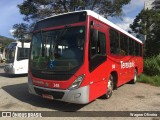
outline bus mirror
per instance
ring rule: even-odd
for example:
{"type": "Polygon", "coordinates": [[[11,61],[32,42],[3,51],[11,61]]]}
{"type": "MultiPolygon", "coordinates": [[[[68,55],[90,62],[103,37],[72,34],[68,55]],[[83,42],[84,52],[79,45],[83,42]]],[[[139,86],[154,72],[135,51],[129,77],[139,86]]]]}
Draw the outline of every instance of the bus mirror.
{"type": "Polygon", "coordinates": [[[94,28],[93,33],[93,39],[96,43],[98,40],[98,30],[95,30],[94,28]]]}
{"type": "Polygon", "coordinates": [[[91,21],[90,25],[91,23],[91,26],[94,26],[94,21],[91,21]]]}

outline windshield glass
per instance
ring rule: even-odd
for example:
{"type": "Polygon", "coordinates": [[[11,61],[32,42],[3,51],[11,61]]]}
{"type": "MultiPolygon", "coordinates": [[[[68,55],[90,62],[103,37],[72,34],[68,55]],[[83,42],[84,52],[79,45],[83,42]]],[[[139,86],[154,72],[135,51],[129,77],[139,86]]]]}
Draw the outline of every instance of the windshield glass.
{"type": "Polygon", "coordinates": [[[85,27],[72,27],[68,28],[67,26],[67,28],[44,32],[44,31],[37,33],[34,34],[33,37],[31,48],[30,64],[31,68],[32,69],[36,70],[55,71],[69,71],[75,68],[76,68],[82,64],[83,60],[84,41],[85,35],[85,27]]]}
{"type": "Polygon", "coordinates": [[[10,43],[6,49],[6,63],[13,63],[14,62],[15,54],[16,47],[17,43],[11,43],[11,45],[10,43]]]}

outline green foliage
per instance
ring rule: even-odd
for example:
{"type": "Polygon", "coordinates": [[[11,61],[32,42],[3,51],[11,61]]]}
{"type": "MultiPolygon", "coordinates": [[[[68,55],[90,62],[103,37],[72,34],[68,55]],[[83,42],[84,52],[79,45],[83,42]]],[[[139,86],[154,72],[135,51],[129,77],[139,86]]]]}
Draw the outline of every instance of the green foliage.
{"type": "Polygon", "coordinates": [[[140,38],[143,36],[145,36],[145,57],[149,57],[157,55],[160,53],[160,39],[159,41],[160,35],[160,13],[159,11],[151,10],[142,10],[136,17],[136,18],[133,23],[133,24],[130,25],[130,29],[131,28],[133,33],[136,33],[137,37],[140,38]]]}
{"type": "Polygon", "coordinates": [[[87,9],[88,10],[92,10],[96,12],[105,16],[105,17],[112,16],[117,16],[121,15],[122,11],[122,7],[130,2],[132,0],[25,0],[23,3],[18,5],[21,14],[25,15],[25,16],[24,20],[28,21],[29,20],[37,20],[53,15],[61,13],[74,11],[77,10],[83,10],[87,9]]]}
{"type": "Polygon", "coordinates": [[[157,76],[150,76],[143,74],[141,74],[138,78],[138,82],[146,83],[156,86],[160,87],[160,76],[155,75],[157,76]]]}
{"type": "Polygon", "coordinates": [[[146,58],[144,62],[144,73],[151,76],[158,75],[160,76],[160,55],[157,55],[159,56],[148,58],[146,58]]]}
{"type": "Polygon", "coordinates": [[[151,58],[146,58],[144,61],[144,74],[142,74],[138,77],[138,81],[143,83],[147,83],[155,86],[160,86],[160,53],[158,56],[150,57],[151,58]]]}
{"type": "Polygon", "coordinates": [[[9,43],[15,41],[13,39],[1,36],[0,37],[0,43],[2,43],[2,46],[0,47],[5,48],[9,43]]]}
{"type": "Polygon", "coordinates": [[[28,25],[24,23],[19,23],[21,24],[15,24],[13,27],[13,31],[14,29],[13,33],[13,37],[20,39],[24,39],[25,38],[25,34],[26,34],[28,29],[28,25]]]}
{"type": "Polygon", "coordinates": [[[13,28],[11,29],[15,30],[13,32],[13,37],[14,37],[21,41],[22,42],[22,46],[23,48],[23,43],[26,42],[31,41],[31,35],[27,33],[31,32],[30,31],[30,28],[28,24],[22,23],[18,24],[13,25],[13,28]]]}
{"type": "Polygon", "coordinates": [[[136,17],[133,23],[133,24],[130,25],[130,27],[132,30],[134,32],[138,34],[144,35],[148,35],[149,38],[150,35],[149,34],[151,33],[151,29],[150,28],[153,24],[155,21],[155,19],[158,15],[156,11],[154,10],[142,10],[136,17]]]}
{"type": "Polygon", "coordinates": [[[83,10],[87,9],[88,10],[92,10],[106,17],[111,16],[120,16],[122,13],[122,7],[130,2],[132,0],[24,0],[22,4],[17,5],[19,9],[21,14],[25,16],[24,19],[24,21],[28,21],[32,24],[28,25],[23,23],[14,25],[13,28],[15,30],[13,33],[15,38],[18,38],[21,42],[22,40],[27,41],[25,40],[30,41],[31,37],[31,36],[29,33],[27,37],[25,34],[27,32],[31,32],[33,28],[35,22],[46,17],[62,13],[75,11],[76,10],[83,10]]]}

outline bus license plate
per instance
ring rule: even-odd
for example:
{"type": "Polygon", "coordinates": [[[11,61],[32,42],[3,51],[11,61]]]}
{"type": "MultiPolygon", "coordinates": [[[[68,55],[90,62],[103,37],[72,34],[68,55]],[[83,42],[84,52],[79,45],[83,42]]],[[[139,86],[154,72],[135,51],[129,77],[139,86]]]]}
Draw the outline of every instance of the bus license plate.
{"type": "Polygon", "coordinates": [[[42,96],[43,98],[53,100],[54,99],[52,95],[44,94],[42,94],[42,96]]]}

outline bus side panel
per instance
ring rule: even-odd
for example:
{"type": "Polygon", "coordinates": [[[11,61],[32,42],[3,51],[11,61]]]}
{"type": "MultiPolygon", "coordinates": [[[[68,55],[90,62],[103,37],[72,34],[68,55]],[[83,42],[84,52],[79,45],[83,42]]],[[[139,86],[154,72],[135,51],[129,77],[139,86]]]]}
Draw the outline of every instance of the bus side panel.
{"type": "Polygon", "coordinates": [[[111,71],[111,66],[109,66],[109,61],[106,61],[99,66],[93,71],[89,74],[90,78],[90,82],[89,85],[90,83],[89,96],[89,101],[91,101],[105,94],[106,94],[107,90],[108,79],[109,77],[110,72],[108,71],[111,71]]]}
{"type": "Polygon", "coordinates": [[[89,101],[92,101],[98,97],[99,97],[106,93],[107,89],[107,84],[106,79],[105,81],[101,81],[90,85],[89,93],[90,97],[89,95],[89,101]]]}
{"type": "MultiPolygon", "coordinates": [[[[121,73],[120,71],[121,76],[120,76],[122,80],[122,84],[124,84],[131,80],[132,78],[133,80],[134,72],[134,68],[135,70],[134,66],[132,67],[124,67],[123,69],[123,64],[122,66],[120,62],[120,69],[121,73]]],[[[125,57],[121,56],[124,57],[120,60],[124,62],[122,63],[129,63],[127,62],[134,63],[135,63],[135,61],[133,57],[131,56],[123,56],[125,57]]]]}
{"type": "Polygon", "coordinates": [[[142,63],[139,63],[140,65],[139,64],[140,68],[138,72],[138,76],[139,75],[143,72],[143,67],[144,63],[143,62],[143,58],[141,56],[140,61],[142,63]]]}

